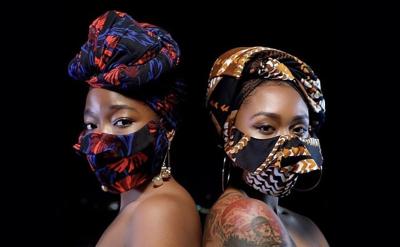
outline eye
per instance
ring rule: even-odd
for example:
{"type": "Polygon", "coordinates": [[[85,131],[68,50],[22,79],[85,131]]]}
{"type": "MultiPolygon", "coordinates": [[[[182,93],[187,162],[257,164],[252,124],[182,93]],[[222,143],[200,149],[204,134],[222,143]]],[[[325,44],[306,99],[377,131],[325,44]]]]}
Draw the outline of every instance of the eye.
{"type": "Polygon", "coordinates": [[[128,118],[119,118],[121,119],[117,119],[113,124],[115,124],[113,125],[119,128],[126,128],[130,126],[131,126],[134,121],[128,118]]]}
{"type": "Polygon", "coordinates": [[[308,132],[308,128],[304,125],[298,125],[296,126],[295,126],[292,130],[294,134],[300,137],[304,137],[308,132]]]}
{"type": "Polygon", "coordinates": [[[97,126],[95,124],[91,123],[85,123],[84,126],[85,129],[88,130],[92,130],[97,128],[97,126]]]}
{"type": "Polygon", "coordinates": [[[270,125],[258,125],[260,126],[255,126],[255,127],[261,134],[266,135],[270,135],[274,133],[275,129],[275,128],[270,125]]]}

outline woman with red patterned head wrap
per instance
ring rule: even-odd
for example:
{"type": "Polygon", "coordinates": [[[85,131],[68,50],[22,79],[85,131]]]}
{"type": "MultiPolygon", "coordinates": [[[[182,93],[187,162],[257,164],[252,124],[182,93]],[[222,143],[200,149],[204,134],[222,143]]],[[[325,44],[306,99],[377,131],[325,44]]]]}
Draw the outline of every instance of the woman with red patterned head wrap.
{"type": "Polygon", "coordinates": [[[90,88],[86,101],[84,116],[85,128],[74,147],[79,152],[85,155],[103,190],[107,192],[119,194],[121,198],[119,214],[99,240],[98,246],[200,246],[200,223],[195,204],[188,192],[173,179],[169,158],[170,144],[174,136],[177,123],[177,106],[182,90],[182,83],[177,80],[175,72],[180,56],[179,46],[166,31],[154,25],[137,22],[124,12],[110,11],[95,20],[90,26],[88,39],[74,59],[70,62],[68,70],[70,76],[79,81],[86,81],[90,88]]]}

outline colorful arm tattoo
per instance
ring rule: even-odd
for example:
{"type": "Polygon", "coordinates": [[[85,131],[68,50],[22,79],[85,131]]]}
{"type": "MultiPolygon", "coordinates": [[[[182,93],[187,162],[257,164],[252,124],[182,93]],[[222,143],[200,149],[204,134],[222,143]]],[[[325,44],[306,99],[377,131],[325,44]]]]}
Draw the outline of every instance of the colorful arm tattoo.
{"type": "Polygon", "coordinates": [[[226,195],[220,199],[216,206],[212,210],[207,218],[203,241],[203,246],[207,246],[207,242],[218,242],[217,246],[230,247],[287,247],[292,246],[291,241],[287,232],[282,224],[271,208],[263,202],[253,199],[232,195],[226,195]]]}

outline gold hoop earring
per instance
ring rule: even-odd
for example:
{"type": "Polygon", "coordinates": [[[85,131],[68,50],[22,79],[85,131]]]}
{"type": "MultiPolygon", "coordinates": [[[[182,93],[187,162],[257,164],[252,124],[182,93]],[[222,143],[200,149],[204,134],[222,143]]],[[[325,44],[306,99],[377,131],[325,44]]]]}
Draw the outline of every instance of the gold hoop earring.
{"type": "Polygon", "coordinates": [[[322,178],[322,173],[323,175],[322,169],[321,169],[316,172],[320,172],[317,174],[319,174],[318,179],[314,185],[310,186],[312,187],[307,188],[303,189],[305,188],[298,188],[294,187],[293,190],[300,192],[307,192],[312,190],[316,188],[320,183],[322,178]]]}

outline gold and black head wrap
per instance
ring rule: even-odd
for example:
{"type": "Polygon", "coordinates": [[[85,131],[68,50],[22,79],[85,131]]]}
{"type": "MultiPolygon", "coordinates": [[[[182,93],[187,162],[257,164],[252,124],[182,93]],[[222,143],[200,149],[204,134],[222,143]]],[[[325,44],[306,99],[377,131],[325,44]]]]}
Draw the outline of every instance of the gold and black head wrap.
{"type": "MultiPolygon", "coordinates": [[[[259,79],[284,81],[295,88],[300,94],[308,106],[310,115],[310,123],[314,130],[319,128],[325,117],[325,103],[321,88],[320,81],[311,68],[305,63],[296,57],[285,52],[279,50],[266,47],[257,46],[255,47],[241,47],[229,50],[220,56],[215,62],[210,73],[206,99],[207,106],[210,110],[212,119],[218,131],[221,135],[225,125],[229,119],[234,119],[237,111],[246,96],[242,92],[243,87],[250,81],[254,79],[259,79]]],[[[254,88],[259,85],[254,84],[254,88]]]]}

